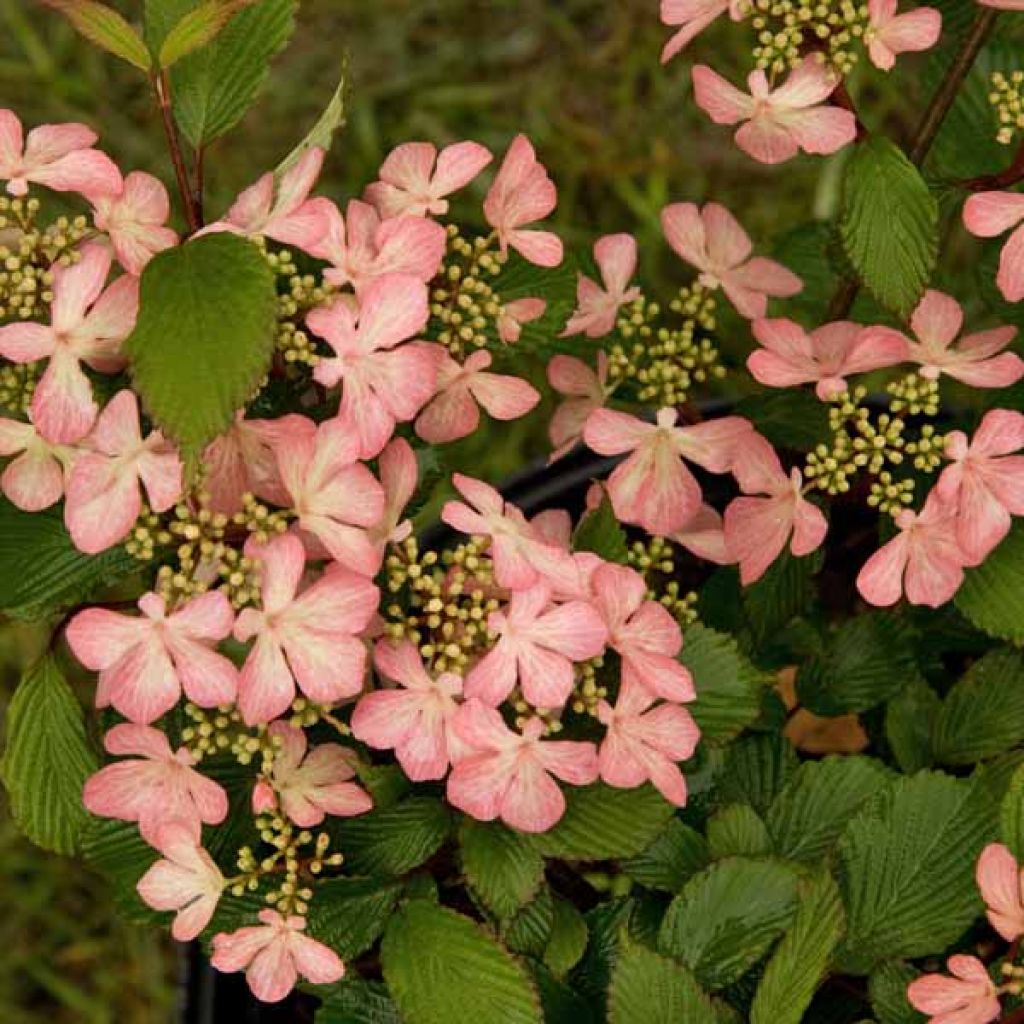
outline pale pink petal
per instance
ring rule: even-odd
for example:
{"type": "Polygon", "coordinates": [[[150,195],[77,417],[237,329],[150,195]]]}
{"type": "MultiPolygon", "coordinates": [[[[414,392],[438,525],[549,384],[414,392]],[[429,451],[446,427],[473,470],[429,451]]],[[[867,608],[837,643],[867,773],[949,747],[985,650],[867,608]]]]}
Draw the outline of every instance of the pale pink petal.
{"type": "Polygon", "coordinates": [[[908,552],[908,539],[904,533],[895,537],[872,555],[861,569],[856,581],[857,589],[868,602],[874,605],[883,607],[890,606],[898,602],[903,590],[903,575],[907,564],[908,552]]]}
{"type": "Polygon", "coordinates": [[[733,125],[751,116],[754,110],[754,102],[750,96],[738,89],[707,66],[703,65],[695,65],[692,71],[694,98],[698,106],[706,112],[715,123],[733,125]]]}
{"type": "Polygon", "coordinates": [[[988,919],[999,934],[1010,943],[1024,933],[1024,903],[1022,899],[1022,891],[1020,867],[1007,847],[1002,844],[992,843],[984,847],[976,866],[976,881],[982,897],[986,904],[988,919]]]}

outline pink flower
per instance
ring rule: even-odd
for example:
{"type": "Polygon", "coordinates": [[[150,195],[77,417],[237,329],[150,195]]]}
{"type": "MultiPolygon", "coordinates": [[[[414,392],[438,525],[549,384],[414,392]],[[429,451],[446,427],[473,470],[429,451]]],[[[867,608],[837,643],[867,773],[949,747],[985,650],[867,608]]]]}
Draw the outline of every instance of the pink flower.
{"type": "Polygon", "coordinates": [[[853,141],[857,133],[856,117],[851,111],[822,103],[833,93],[839,79],[813,54],[791,72],[785,83],[773,90],[765,73],[759,70],[748,75],[749,95],[742,92],[705,65],[695,66],[692,71],[695,101],[717,124],[732,125],[744,122],[735,135],[736,144],[751,157],[765,164],[778,164],[789,160],[801,150],[810,154],[831,154],[853,141]]]}
{"type": "Polygon", "coordinates": [[[944,374],[975,387],[989,388],[1004,387],[1014,384],[1024,375],[1024,362],[1016,354],[1002,351],[1012,342],[1017,333],[1016,327],[1003,327],[972,334],[957,341],[963,325],[963,310],[956,300],[941,292],[928,290],[912,315],[910,325],[916,341],[911,340],[893,329],[881,326],[864,328],[864,338],[876,344],[884,339],[901,338],[907,343],[908,359],[921,365],[921,377],[937,379],[944,374]]]}
{"type": "Polygon", "coordinates": [[[543,722],[535,718],[528,722],[521,735],[508,729],[498,711],[472,698],[461,706],[451,722],[455,733],[468,749],[456,759],[447,784],[447,796],[450,803],[478,820],[489,821],[498,818],[519,831],[534,833],[544,832],[554,826],[565,812],[565,797],[552,776],[575,785],[588,785],[598,777],[598,760],[593,744],[585,742],[541,740],[545,729],[543,722]]]}
{"type": "Polygon", "coordinates": [[[86,435],[95,421],[98,409],[89,380],[80,367],[81,362],[102,373],[118,372],[126,362],[120,354],[121,344],[134,328],[138,307],[138,279],[125,275],[103,290],[111,264],[111,255],[99,244],[84,246],[78,263],[55,269],[50,325],[24,321],[0,327],[0,355],[16,363],[29,363],[46,358],[50,360],[33,396],[31,411],[39,433],[54,443],[73,443],[86,435]]]}
{"type": "Polygon", "coordinates": [[[325,150],[312,146],[281,177],[276,189],[273,172],[267,172],[239,195],[222,220],[206,227],[202,233],[226,231],[251,237],[267,237],[287,246],[293,246],[318,256],[317,247],[327,233],[329,212],[334,207],[327,199],[308,197],[321,171],[325,150]]]}
{"type": "Polygon", "coordinates": [[[978,3],[985,6],[1002,10],[1019,11],[1024,10],[1024,0],[978,0],[978,3]]]}
{"type": "Polygon", "coordinates": [[[518,590],[530,588],[543,578],[552,582],[568,574],[575,579],[575,570],[567,553],[538,535],[537,530],[528,523],[519,509],[504,500],[498,491],[481,481],[455,473],[453,479],[454,486],[470,504],[454,501],[447,502],[442,509],[441,519],[450,526],[468,535],[485,536],[491,539],[490,553],[494,561],[495,579],[500,586],[518,590]]]}
{"type": "Polygon", "coordinates": [[[175,504],[182,492],[182,466],[177,453],[158,431],[153,431],[144,440],[141,435],[137,400],[134,393],[126,389],[117,393],[104,409],[87,441],[87,448],[75,461],[68,484],[65,521],[75,546],[84,553],[95,554],[117,543],[127,536],[140,514],[142,505],[140,486],[144,486],[150,507],[157,513],[164,512],[175,504]]]}
{"type": "Polygon", "coordinates": [[[5,495],[16,507],[29,512],[36,512],[52,506],[63,496],[66,478],[76,451],[66,445],[52,444],[39,434],[33,424],[0,417],[0,456],[16,456],[7,464],[0,479],[0,487],[5,495]]]}
{"type": "Polygon", "coordinates": [[[1012,455],[1024,447],[1024,415],[1017,412],[997,409],[988,411],[970,443],[962,431],[954,431],[946,436],[945,453],[954,462],[942,472],[937,488],[943,499],[957,508],[956,534],[958,544],[971,564],[980,563],[1002,540],[1011,528],[1011,515],[1024,515],[1024,456],[1012,455]]]}
{"type": "Polygon", "coordinates": [[[685,805],[687,797],[686,781],[676,762],[689,760],[696,748],[701,733],[689,712],[678,705],[665,703],[651,709],[656,699],[648,689],[636,682],[624,679],[614,708],[602,699],[598,707],[598,718],[608,729],[599,749],[600,778],[616,788],[634,788],[649,780],[668,801],[678,806],[685,805]]]}
{"type": "Polygon", "coordinates": [[[533,297],[523,297],[506,303],[501,307],[496,319],[496,326],[500,340],[505,344],[512,344],[520,340],[522,332],[522,325],[535,321],[543,316],[548,305],[545,300],[533,297]]]}
{"type": "Polygon", "coordinates": [[[387,445],[378,458],[379,473],[385,496],[385,508],[381,519],[369,532],[382,546],[389,542],[400,543],[412,534],[412,524],[409,519],[403,519],[403,514],[417,487],[419,471],[416,455],[409,443],[401,438],[396,438],[387,445]]]}
{"type": "Polygon", "coordinates": [[[229,973],[246,970],[246,979],[253,994],[263,1002],[276,1003],[284,999],[296,984],[300,976],[315,984],[329,984],[340,981],[346,969],[340,958],[325,945],[303,934],[306,924],[305,918],[298,916],[284,916],[272,909],[264,909],[257,914],[262,926],[243,927],[232,933],[220,933],[214,936],[211,963],[217,970],[229,973]]]}
{"type": "Polygon", "coordinates": [[[724,516],[725,545],[731,556],[739,562],[741,583],[746,586],[760,579],[789,543],[793,556],[802,557],[821,547],[828,529],[827,519],[819,508],[804,498],[802,492],[803,480],[800,470],[795,468],[787,475],[771,445],[761,435],[753,434],[740,446],[732,469],[745,496],[730,501],[724,516]]]}
{"type": "Polygon", "coordinates": [[[575,600],[551,607],[551,589],[544,583],[513,593],[506,611],[492,611],[488,621],[489,630],[499,636],[496,645],[470,670],[465,679],[465,693],[492,706],[498,706],[518,684],[526,700],[536,707],[550,709],[562,707],[572,692],[574,675],[572,664],[593,658],[603,651],[608,637],[608,631],[598,611],[587,602],[575,600]]]}
{"type": "Polygon", "coordinates": [[[609,394],[607,385],[608,361],[604,352],[598,351],[597,356],[597,369],[596,373],[583,362],[575,357],[564,355],[555,355],[548,364],[547,377],[553,389],[569,398],[557,407],[549,426],[549,436],[554,448],[549,461],[555,461],[561,458],[582,441],[584,426],[591,412],[603,406],[609,394]]]}
{"type": "Polygon", "coordinates": [[[214,650],[216,643],[229,635],[235,618],[225,594],[215,590],[193,598],[167,616],[164,598],[150,592],[137,601],[143,616],[124,615],[104,608],[87,608],[72,618],[65,635],[74,654],[87,668],[100,673],[96,699],[97,707],[112,705],[133,722],[148,725],[176,705],[183,690],[190,701],[204,708],[233,703],[237,691],[238,673],[231,661],[214,650]]]}
{"type": "Polygon", "coordinates": [[[931,973],[920,977],[908,985],[907,997],[912,1006],[921,1012],[929,1015],[929,1024],[987,1024],[1001,1015],[1001,1005],[997,991],[983,963],[975,957],[959,954],[948,958],[947,965],[953,977],[931,973]]]}
{"type": "Polygon", "coordinates": [[[499,171],[484,201],[484,212],[488,223],[496,230],[502,253],[511,247],[530,262],[543,267],[557,267],[563,260],[563,246],[558,236],[548,231],[524,230],[524,226],[548,217],[557,204],[557,190],[543,165],[537,160],[534,148],[524,135],[518,135],[509,147],[499,171]]]}
{"type": "Polygon", "coordinates": [[[517,377],[486,372],[492,361],[491,355],[485,350],[474,351],[461,365],[450,356],[445,348],[437,346],[437,394],[420,413],[415,423],[416,434],[432,444],[447,443],[472,434],[480,424],[479,403],[495,420],[512,420],[523,416],[537,405],[541,396],[531,385],[517,377]]]}
{"type": "Polygon", "coordinates": [[[147,173],[135,171],[122,180],[116,193],[98,196],[93,199],[95,226],[108,235],[119,263],[130,274],[138,276],[154,255],[177,244],[178,236],[173,230],[165,226],[170,214],[168,191],[158,179],[147,173]]]}
{"type": "Polygon", "coordinates": [[[351,728],[355,737],[375,749],[392,749],[405,774],[413,781],[441,780],[447,772],[452,754],[459,746],[451,730],[451,720],[458,707],[455,698],[462,693],[462,679],[454,673],[442,673],[435,679],[428,674],[415,645],[406,639],[397,645],[381,640],[375,648],[375,663],[381,675],[400,684],[400,688],[376,690],[361,697],[352,715],[351,728]]]}
{"type": "Polygon", "coordinates": [[[171,821],[184,822],[196,836],[202,824],[216,825],[224,820],[228,811],[228,798],[221,786],[194,769],[194,758],[185,746],[173,753],[165,734],[156,728],[131,724],[118,724],[104,736],[104,748],[113,756],[128,758],[107,765],[88,779],[83,789],[83,804],[94,815],[138,823],[143,837],[150,843],[156,840],[162,826],[171,821]]]}
{"type": "Polygon", "coordinates": [[[187,942],[197,938],[210,922],[225,886],[223,875],[208,853],[202,847],[195,829],[188,823],[170,821],[158,827],[153,838],[153,844],[164,857],[151,866],[138,882],[137,890],[144,903],[156,910],[177,912],[170,934],[179,942],[187,942]]]}
{"type": "Polygon", "coordinates": [[[607,486],[617,517],[622,521],[641,525],[650,533],[665,536],[683,527],[701,507],[701,492],[697,481],[682,460],[686,458],[716,474],[730,471],[736,447],[753,428],[748,421],[738,417],[726,417],[687,427],[676,426],[676,409],[664,408],[658,411],[656,423],[649,423],[628,414],[600,408],[589,415],[584,430],[584,439],[590,448],[602,455],[632,454],[611,473],[607,486]]]}
{"type": "Polygon", "coordinates": [[[703,504],[691,520],[680,529],[670,534],[669,539],[687,549],[690,553],[703,560],[722,565],[735,563],[735,559],[727,548],[722,517],[712,506],[703,504]]]}
{"type": "Polygon", "coordinates": [[[661,0],[661,10],[660,14],[662,23],[669,26],[682,26],[679,30],[665,45],[661,54],[661,62],[666,63],[683,49],[700,33],[724,13],[728,11],[734,21],[740,20],[743,5],[742,0],[661,0]]]}
{"type": "Polygon", "coordinates": [[[938,607],[952,598],[963,580],[963,568],[969,561],[957,543],[956,507],[944,502],[936,487],[929,494],[922,511],[918,514],[906,508],[897,515],[896,524],[900,532],[868,559],[857,577],[857,587],[863,597],[871,604],[884,607],[896,603],[903,592],[911,603],[938,607]]]}
{"type": "Polygon", "coordinates": [[[1002,249],[997,284],[1007,301],[1018,302],[1024,298],[1024,214],[1024,195],[1012,192],[989,191],[972,195],[965,204],[963,212],[964,224],[972,234],[985,238],[995,237],[1013,228],[1012,234],[1002,249]]]}
{"type": "Polygon", "coordinates": [[[904,14],[897,14],[898,0],[869,0],[868,9],[870,22],[865,37],[870,59],[875,66],[886,71],[892,70],[898,53],[924,51],[933,47],[940,37],[942,28],[942,17],[938,10],[928,7],[922,7],[904,14]]]}
{"type": "Polygon", "coordinates": [[[436,222],[419,217],[405,215],[383,220],[374,207],[360,200],[350,200],[344,218],[335,205],[330,203],[327,209],[327,230],[312,254],[332,264],[324,273],[325,280],[338,287],[350,284],[358,292],[379,277],[395,274],[411,275],[426,284],[439,272],[446,245],[445,229],[436,222]]]}
{"type": "Polygon", "coordinates": [[[591,338],[603,337],[614,329],[619,309],[639,297],[641,289],[629,286],[637,265],[637,242],[629,233],[603,236],[594,246],[594,257],[600,271],[604,288],[583,274],[579,275],[577,291],[577,308],[560,336],[565,337],[582,333],[591,338]]]}
{"type": "Polygon", "coordinates": [[[413,142],[400,145],[390,152],[380,170],[380,180],[366,188],[365,199],[376,207],[383,217],[388,218],[404,215],[419,216],[443,216],[448,212],[449,204],[446,197],[469,184],[494,159],[488,149],[474,142],[467,141],[446,146],[438,155],[436,147],[428,142],[413,142]]]}
{"type": "Polygon", "coordinates": [[[15,197],[26,196],[30,182],[58,191],[72,191],[89,197],[118,192],[121,174],[108,156],[90,147],[98,140],[96,134],[85,125],[76,123],[40,125],[30,131],[25,139],[20,119],[11,111],[0,108],[0,178],[7,181],[6,191],[15,197]]]}
{"type": "Polygon", "coordinates": [[[631,568],[604,562],[598,567],[591,578],[594,604],[606,624],[608,632],[607,644],[621,656],[623,686],[640,686],[654,696],[682,703],[693,700],[695,693],[691,674],[677,659],[683,640],[679,625],[664,606],[647,598],[647,588],[642,576],[631,568]]]}
{"type": "Polygon", "coordinates": [[[345,567],[368,577],[374,576],[380,567],[381,549],[367,531],[380,523],[385,507],[384,490],[366,466],[358,462],[360,440],[338,420],[331,420],[310,431],[293,431],[279,438],[275,447],[280,475],[297,515],[300,528],[319,542],[330,557],[345,567]]]}
{"type": "Polygon", "coordinates": [[[274,538],[257,552],[261,563],[261,609],[245,608],[239,615],[233,632],[242,643],[256,637],[240,674],[238,704],[247,725],[271,721],[288,710],[295,696],[296,685],[311,701],[328,705],[362,691],[367,652],[359,637],[376,611],[380,592],[368,579],[336,566],[296,597],[307,561],[301,541],[290,533],[274,538]]]}
{"type": "Polygon", "coordinates": [[[825,402],[847,390],[846,376],[896,365],[906,360],[909,354],[906,341],[894,332],[886,334],[866,332],[856,323],[843,321],[826,324],[808,333],[799,325],[789,319],[757,319],[752,327],[755,338],[763,346],[748,357],[747,366],[755,380],[770,387],[786,387],[815,382],[817,397],[825,402]]]}
{"type": "Polygon", "coordinates": [[[717,203],[707,203],[702,210],[692,203],[672,204],[662,210],[661,221],[666,240],[678,255],[701,272],[698,281],[703,287],[714,290],[721,287],[732,304],[742,316],[755,319],[766,315],[768,297],[790,297],[800,292],[803,286],[800,279],[779,263],[760,257],[751,258],[752,244],[746,232],[727,209],[717,203]]]}
{"type": "Polygon", "coordinates": [[[369,811],[373,805],[371,797],[357,784],[350,781],[356,774],[356,752],[336,744],[320,744],[307,754],[307,741],[304,731],[285,721],[276,721],[269,726],[269,733],[279,744],[273,762],[269,780],[273,789],[279,795],[281,810],[299,828],[312,828],[320,824],[328,814],[341,817],[355,816],[369,811]]]}
{"type": "Polygon", "coordinates": [[[996,931],[1009,942],[1014,942],[1024,934],[1024,879],[1020,868],[1009,849],[1004,844],[990,843],[982,851],[976,867],[976,881],[986,906],[988,919],[996,931]]]}
{"type": "Polygon", "coordinates": [[[306,319],[311,330],[326,340],[336,356],[322,358],[314,369],[314,378],[328,388],[344,383],[339,418],[358,434],[360,458],[376,457],[393,434],[397,422],[412,420],[436,389],[437,367],[433,349],[424,344],[400,345],[424,329],[429,317],[426,287],[411,275],[390,274],[373,281],[362,293],[357,312],[341,301],[313,310],[306,319]]]}

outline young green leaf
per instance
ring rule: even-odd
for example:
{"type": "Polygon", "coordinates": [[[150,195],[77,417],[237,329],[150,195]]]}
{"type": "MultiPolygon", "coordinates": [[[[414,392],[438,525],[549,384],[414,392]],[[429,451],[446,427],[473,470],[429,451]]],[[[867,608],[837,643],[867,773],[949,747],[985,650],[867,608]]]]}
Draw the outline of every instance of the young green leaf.
{"type": "Polygon", "coordinates": [[[143,40],[127,20],[115,10],[94,0],[44,0],[45,4],[65,15],[78,32],[95,44],[144,72],[149,72],[152,65],[151,56],[143,40]]]}
{"type": "Polygon", "coordinates": [[[136,327],[123,346],[131,360],[134,381],[146,410],[166,435],[180,445],[186,458],[195,459],[209,442],[229,428],[238,409],[250,398],[269,368],[273,351],[276,304],[273,275],[258,249],[242,237],[222,233],[205,236],[159,254],[148,265],[142,276],[140,309],[136,327]]]}
{"type": "Polygon", "coordinates": [[[985,559],[981,565],[967,570],[964,581],[954,599],[957,608],[977,627],[990,635],[1019,645],[1024,644],[1024,521],[1016,520],[1007,538],[985,559]]]}
{"type": "Polygon", "coordinates": [[[600,505],[595,509],[588,511],[579,522],[573,534],[573,551],[594,552],[607,561],[626,564],[628,555],[628,541],[625,531],[616,517],[609,498],[604,494],[600,505]]]}
{"type": "Polygon", "coordinates": [[[234,16],[257,0],[208,0],[186,14],[181,19],[167,34],[159,50],[158,61],[161,68],[165,70],[170,68],[182,58],[207,45],[220,33],[234,16]]]}
{"type": "Polygon", "coordinates": [[[481,822],[465,817],[460,825],[459,834],[462,866],[471,889],[487,908],[500,919],[510,918],[522,907],[536,896],[543,880],[544,862],[525,835],[514,831],[497,822],[481,822]]]}
{"type": "Polygon", "coordinates": [[[68,855],[76,850],[82,829],[88,817],[81,799],[83,783],[97,767],[96,757],[87,740],[82,709],[53,656],[48,653],[25,674],[12,700],[6,716],[6,744],[2,764],[2,777],[10,798],[12,816],[22,831],[38,846],[68,855]]]}
{"type": "Polygon", "coordinates": [[[938,205],[919,172],[896,145],[884,137],[874,136],[857,145],[846,167],[843,208],[840,227],[845,252],[864,283],[882,304],[904,315],[912,311],[921,297],[935,266],[938,248],[938,205]]]}
{"type": "Polygon", "coordinates": [[[534,986],[521,964],[475,922],[453,911],[428,902],[412,900],[391,919],[382,944],[381,956],[384,978],[403,1019],[408,1024],[541,1024],[540,1004],[534,986]]]}
{"type": "Polygon", "coordinates": [[[711,1002],[689,970],[670,959],[638,945],[632,945],[623,953],[615,967],[609,993],[609,1024],[717,1024],[717,1017],[711,1002]]]}
{"type": "Polygon", "coordinates": [[[307,134],[281,162],[275,170],[274,174],[277,179],[294,165],[308,149],[315,147],[330,150],[335,133],[343,128],[346,120],[345,99],[347,84],[347,62],[343,67],[339,82],[329,102],[313,127],[307,134]]]}

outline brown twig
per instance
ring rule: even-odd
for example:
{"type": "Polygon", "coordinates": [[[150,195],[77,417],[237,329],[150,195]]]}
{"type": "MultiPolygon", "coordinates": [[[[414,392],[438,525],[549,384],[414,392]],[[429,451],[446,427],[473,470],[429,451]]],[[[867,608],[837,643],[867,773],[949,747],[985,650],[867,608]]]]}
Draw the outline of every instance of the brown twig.
{"type": "Polygon", "coordinates": [[[193,193],[189,183],[180,141],[174,120],[171,104],[169,79],[166,71],[162,71],[151,78],[154,91],[160,110],[164,129],[189,232],[193,235],[201,226],[201,220],[193,193]]]}
{"type": "Polygon", "coordinates": [[[205,148],[201,144],[195,148],[194,165],[194,182],[192,194],[199,227],[203,227],[205,223],[204,206],[204,200],[205,148]]]}
{"type": "Polygon", "coordinates": [[[996,174],[967,180],[960,183],[963,188],[973,191],[997,190],[1009,187],[1024,180],[1024,142],[1022,142],[1011,164],[1003,171],[996,174]]]}

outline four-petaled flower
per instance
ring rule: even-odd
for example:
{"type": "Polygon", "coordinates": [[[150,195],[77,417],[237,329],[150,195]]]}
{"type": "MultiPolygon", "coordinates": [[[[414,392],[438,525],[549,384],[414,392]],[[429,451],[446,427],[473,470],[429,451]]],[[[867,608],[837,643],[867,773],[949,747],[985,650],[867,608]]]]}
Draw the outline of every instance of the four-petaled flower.
{"type": "Polygon", "coordinates": [[[130,274],[139,276],[154,255],[177,244],[177,233],[165,226],[170,214],[170,204],[167,190],[158,179],[144,172],[137,171],[129,174],[121,181],[119,172],[120,189],[115,193],[93,198],[93,216],[96,227],[108,235],[119,263],[130,274]]]}
{"type": "Polygon", "coordinates": [[[929,1015],[929,1024],[987,1024],[1000,1016],[1001,1006],[997,990],[984,964],[974,956],[958,954],[948,958],[947,965],[953,977],[937,974],[926,974],[916,979],[908,986],[907,997],[911,1005],[920,1012],[929,1015]]]}
{"type": "Polygon", "coordinates": [[[871,62],[880,69],[888,71],[894,67],[897,54],[905,52],[918,52],[930,49],[937,43],[942,31],[942,17],[939,11],[930,7],[921,7],[909,12],[897,14],[898,0],[868,0],[869,24],[864,36],[871,62]]]}
{"type": "Polygon", "coordinates": [[[554,448],[550,458],[552,462],[563,457],[582,440],[585,423],[592,412],[603,406],[608,396],[608,359],[604,352],[598,350],[596,372],[579,359],[566,355],[557,355],[552,358],[547,369],[548,381],[554,390],[568,397],[556,409],[549,426],[549,437],[554,448]]]}
{"type": "Polygon", "coordinates": [[[664,47],[661,54],[661,62],[666,63],[685,48],[695,37],[727,11],[734,20],[740,19],[744,6],[744,0],[661,0],[660,16],[663,24],[670,26],[681,26],[664,47]]]}
{"type": "Polygon", "coordinates": [[[1024,876],[1019,865],[1010,850],[1002,843],[990,843],[983,849],[976,866],[976,882],[986,906],[986,914],[993,928],[1008,942],[1014,942],[1024,934],[1024,876]]]}
{"type": "Polygon", "coordinates": [[[594,246],[594,257],[601,275],[603,287],[583,274],[579,275],[577,289],[577,307],[562,333],[562,338],[582,333],[591,338],[597,338],[609,334],[615,326],[619,309],[639,297],[641,289],[629,285],[637,265],[637,242],[629,233],[603,236],[594,246]]]}
{"type": "Polygon", "coordinates": [[[0,482],[3,493],[15,506],[25,511],[36,512],[52,506],[63,496],[67,477],[77,452],[76,448],[50,442],[40,435],[33,424],[0,417],[0,456],[14,456],[4,469],[0,482]]]}
{"type": "Polygon", "coordinates": [[[1012,233],[1002,249],[997,277],[997,285],[1008,302],[1018,302],[1024,299],[1024,195],[1012,192],[988,191],[972,195],[965,204],[963,212],[964,224],[972,234],[985,238],[995,237],[1012,229],[1012,233]]]}

